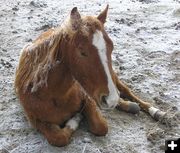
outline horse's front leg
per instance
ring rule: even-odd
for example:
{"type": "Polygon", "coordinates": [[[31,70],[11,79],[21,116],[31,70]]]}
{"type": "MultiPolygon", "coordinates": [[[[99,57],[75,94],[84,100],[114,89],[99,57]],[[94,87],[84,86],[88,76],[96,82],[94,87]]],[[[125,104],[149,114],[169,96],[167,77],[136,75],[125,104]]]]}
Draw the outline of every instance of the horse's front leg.
{"type": "MultiPolygon", "coordinates": [[[[138,105],[139,103],[140,108],[150,114],[154,119],[158,120],[165,115],[165,112],[160,111],[160,110],[152,106],[153,105],[149,103],[144,101],[135,95],[123,82],[119,80],[117,75],[114,73],[113,75],[116,86],[122,96],[125,97],[130,100],[137,103],[138,105]]],[[[132,111],[134,107],[135,108],[134,104],[130,102],[129,103],[125,101],[121,100],[120,99],[119,105],[118,103],[117,108],[124,109],[122,108],[130,109],[131,107],[132,111]]]]}
{"type": "Polygon", "coordinates": [[[92,99],[88,97],[87,98],[86,96],[85,101],[84,107],[82,112],[85,118],[88,123],[89,128],[90,132],[98,136],[104,136],[106,135],[108,131],[108,127],[107,123],[105,119],[101,114],[97,107],[96,102],[92,99]]]}
{"type": "Polygon", "coordinates": [[[49,122],[42,121],[30,118],[30,121],[34,127],[36,127],[46,138],[49,143],[55,146],[60,146],[58,147],[64,146],[70,143],[70,139],[74,131],[78,128],[79,122],[80,122],[82,117],[81,116],[78,112],[74,117],[73,117],[66,123],[65,127],[61,128],[58,124],[56,124],[49,122]]]}

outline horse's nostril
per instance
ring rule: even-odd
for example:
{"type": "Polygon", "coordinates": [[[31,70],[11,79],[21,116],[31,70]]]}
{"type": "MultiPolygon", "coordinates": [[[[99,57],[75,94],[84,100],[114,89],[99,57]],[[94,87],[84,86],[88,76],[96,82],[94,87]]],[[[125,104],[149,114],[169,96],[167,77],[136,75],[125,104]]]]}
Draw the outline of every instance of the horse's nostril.
{"type": "Polygon", "coordinates": [[[102,94],[101,99],[102,102],[107,104],[107,103],[106,99],[107,95],[103,95],[102,94]]]}
{"type": "MultiPolygon", "coordinates": [[[[116,104],[109,105],[107,100],[108,96],[106,95],[102,95],[101,98],[100,108],[103,110],[111,110],[115,108],[116,106],[116,104]]],[[[113,101],[112,100],[112,102],[113,102],[113,101]]]]}

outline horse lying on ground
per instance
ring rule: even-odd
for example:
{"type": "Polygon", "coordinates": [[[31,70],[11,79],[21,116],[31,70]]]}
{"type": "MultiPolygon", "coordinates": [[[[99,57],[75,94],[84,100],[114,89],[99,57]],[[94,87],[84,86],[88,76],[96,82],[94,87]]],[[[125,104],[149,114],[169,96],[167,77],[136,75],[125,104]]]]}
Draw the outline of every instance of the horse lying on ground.
{"type": "Polygon", "coordinates": [[[58,146],[63,146],[69,143],[71,135],[77,128],[83,116],[89,124],[89,131],[98,136],[103,136],[107,134],[108,130],[107,123],[97,107],[102,105],[104,100],[109,108],[115,108],[136,114],[140,111],[140,108],[148,113],[157,120],[165,114],[165,113],[154,107],[149,103],[145,102],[134,95],[126,85],[119,80],[112,68],[112,61],[111,56],[113,48],[113,43],[104,29],[104,25],[107,17],[108,5],[97,17],[91,16],[87,16],[81,17],[76,7],[72,9],[70,16],[61,26],[54,29],[51,29],[41,35],[34,41],[26,46],[22,51],[16,73],[15,86],[17,94],[31,124],[43,134],[47,139],[49,143],[58,146]],[[126,101],[119,97],[121,95],[132,101],[126,101]]]}

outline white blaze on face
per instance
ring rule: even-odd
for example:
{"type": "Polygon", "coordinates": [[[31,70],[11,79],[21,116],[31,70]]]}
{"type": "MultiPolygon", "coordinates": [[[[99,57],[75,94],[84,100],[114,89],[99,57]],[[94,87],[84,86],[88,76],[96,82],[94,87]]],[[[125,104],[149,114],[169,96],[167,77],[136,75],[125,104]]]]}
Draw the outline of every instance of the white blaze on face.
{"type": "Polygon", "coordinates": [[[119,98],[118,92],[113,82],[110,72],[108,65],[107,52],[106,45],[103,35],[101,31],[98,30],[94,33],[92,42],[95,47],[97,48],[99,57],[100,57],[101,62],[103,66],[105,72],[107,76],[108,86],[109,92],[109,96],[107,97],[106,98],[107,103],[110,108],[112,108],[116,107],[118,102],[119,98]]]}

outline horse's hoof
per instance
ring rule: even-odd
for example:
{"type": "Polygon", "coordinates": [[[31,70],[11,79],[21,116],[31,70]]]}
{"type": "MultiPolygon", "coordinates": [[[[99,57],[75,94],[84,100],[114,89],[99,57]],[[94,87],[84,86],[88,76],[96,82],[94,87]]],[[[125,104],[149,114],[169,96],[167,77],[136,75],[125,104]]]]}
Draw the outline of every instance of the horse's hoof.
{"type": "Polygon", "coordinates": [[[127,102],[129,103],[129,107],[128,112],[134,114],[135,114],[139,113],[140,109],[139,105],[137,103],[131,102],[127,102]]]}
{"type": "Polygon", "coordinates": [[[158,121],[164,117],[166,113],[162,111],[158,110],[154,115],[154,119],[158,121]]]}

